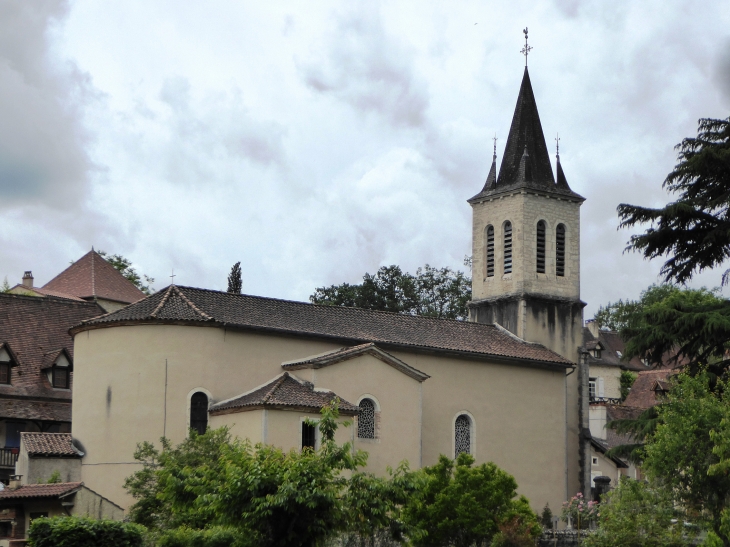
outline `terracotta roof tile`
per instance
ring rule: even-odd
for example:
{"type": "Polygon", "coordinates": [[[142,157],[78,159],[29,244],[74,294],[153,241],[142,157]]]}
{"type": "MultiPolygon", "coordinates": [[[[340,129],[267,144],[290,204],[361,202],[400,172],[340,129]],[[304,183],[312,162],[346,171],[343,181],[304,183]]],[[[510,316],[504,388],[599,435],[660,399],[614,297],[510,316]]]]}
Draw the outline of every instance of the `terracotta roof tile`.
{"type": "Polygon", "coordinates": [[[41,484],[27,484],[22,486],[15,490],[11,490],[7,487],[0,491],[0,501],[10,499],[33,498],[48,498],[59,497],[73,493],[83,486],[83,482],[71,482],[67,483],[41,484]]]}
{"type": "MultiPolygon", "coordinates": [[[[317,411],[338,397],[333,392],[315,389],[311,383],[302,381],[286,372],[264,385],[244,394],[211,406],[209,411],[214,415],[237,410],[241,411],[261,408],[292,409],[317,411]]],[[[357,415],[358,407],[340,398],[339,409],[342,415],[357,415]]]]}
{"type": "Polygon", "coordinates": [[[670,369],[657,369],[638,373],[637,378],[632,387],[624,403],[627,406],[644,409],[654,406],[662,402],[662,396],[655,391],[654,387],[657,382],[661,382],[663,385],[667,385],[669,377],[677,372],[670,369]]]}
{"type": "Polygon", "coordinates": [[[81,457],[83,454],[74,447],[70,433],[47,433],[21,432],[21,443],[26,449],[29,455],[40,456],[64,456],[81,457]]]}
{"type": "Polygon", "coordinates": [[[44,285],[41,290],[52,291],[85,299],[100,298],[120,302],[125,304],[135,302],[145,297],[144,293],[128,280],[99,254],[92,250],[44,285]]]}
{"type": "Polygon", "coordinates": [[[0,418],[12,419],[31,420],[58,422],[71,422],[71,414],[72,410],[71,406],[70,393],[64,392],[68,396],[61,400],[39,400],[39,401],[23,399],[2,398],[2,394],[0,392],[0,418]]]}
{"type": "Polygon", "coordinates": [[[572,366],[571,362],[541,345],[523,341],[498,326],[345,307],[320,305],[180,286],[171,286],[143,300],[122,309],[83,323],[75,328],[74,332],[118,324],[167,322],[214,325],[229,328],[250,329],[331,339],[350,344],[374,342],[383,347],[417,348],[478,356],[491,356],[564,368],[572,366]]]}

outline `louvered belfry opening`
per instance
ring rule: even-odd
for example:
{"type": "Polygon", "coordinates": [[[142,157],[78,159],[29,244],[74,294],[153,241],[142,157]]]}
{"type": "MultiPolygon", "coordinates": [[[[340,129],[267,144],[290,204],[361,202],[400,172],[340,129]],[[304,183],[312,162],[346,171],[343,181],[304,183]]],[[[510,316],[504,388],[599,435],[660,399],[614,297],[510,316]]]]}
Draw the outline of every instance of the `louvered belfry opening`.
{"type": "Polygon", "coordinates": [[[495,266],[494,249],[495,251],[494,242],[494,227],[491,225],[489,225],[486,230],[486,277],[494,277],[495,266]]]}
{"type": "Polygon", "coordinates": [[[504,224],[504,274],[508,274],[512,272],[512,226],[510,221],[506,221],[504,224]]]}
{"type": "Polygon", "coordinates": [[[546,225],[545,221],[541,220],[537,222],[536,251],[536,269],[537,273],[546,273],[546,225]]]}
{"type": "Polygon", "coordinates": [[[556,275],[562,277],[565,275],[565,227],[563,224],[559,224],[556,229],[556,275]]]}

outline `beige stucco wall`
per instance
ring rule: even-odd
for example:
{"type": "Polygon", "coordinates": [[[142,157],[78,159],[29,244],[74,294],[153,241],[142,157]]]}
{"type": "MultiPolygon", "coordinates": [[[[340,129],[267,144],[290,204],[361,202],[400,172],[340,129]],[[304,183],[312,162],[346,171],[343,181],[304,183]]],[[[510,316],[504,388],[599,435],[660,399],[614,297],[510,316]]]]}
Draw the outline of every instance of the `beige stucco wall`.
{"type": "Polygon", "coordinates": [[[589,416],[589,426],[592,437],[605,440],[607,437],[607,431],[605,427],[607,420],[607,415],[605,405],[601,404],[590,405],[589,416]]]}
{"type": "MultiPolygon", "coordinates": [[[[593,448],[591,448],[591,480],[597,476],[607,476],[611,478],[611,486],[615,486],[621,473],[619,468],[607,457],[593,448]],[[592,463],[595,459],[597,463],[592,463]]],[[[592,487],[595,487],[595,484],[591,484],[592,487]]]]}
{"type": "Polygon", "coordinates": [[[592,364],[590,366],[589,373],[591,378],[603,378],[604,393],[603,397],[608,398],[620,398],[621,394],[620,387],[621,368],[617,366],[603,366],[592,364]]]}
{"type": "MultiPolygon", "coordinates": [[[[301,378],[309,381],[319,388],[329,389],[351,403],[357,405],[361,399],[367,396],[375,401],[379,412],[377,420],[377,438],[373,440],[355,438],[355,448],[369,452],[367,471],[382,472],[388,466],[394,467],[403,460],[407,460],[412,468],[418,468],[421,464],[421,387],[421,383],[371,355],[367,354],[355,358],[318,369],[298,370],[294,372],[301,378]]],[[[412,356],[408,355],[405,360],[410,361],[412,356]]]]}
{"type": "MultiPolygon", "coordinates": [[[[176,444],[187,436],[189,396],[197,389],[207,390],[215,401],[228,399],[263,384],[282,372],[280,364],[337,348],[338,344],[298,338],[228,331],[219,328],[151,325],[147,326],[124,326],[80,332],[75,338],[75,374],[73,435],[86,453],[81,467],[84,484],[125,508],[132,501],[121,488],[124,478],[139,468],[132,457],[136,444],[144,440],[157,441],[164,433],[176,444]]],[[[391,352],[406,363],[432,376],[421,385],[386,365],[363,359],[360,372],[346,362],[316,371],[315,384],[356,400],[365,393],[375,396],[382,407],[382,436],[380,445],[359,447],[373,450],[372,467],[386,463],[396,466],[405,454],[413,467],[418,467],[418,453],[421,449],[423,465],[434,464],[441,453],[453,456],[453,422],[459,413],[468,412],[475,420],[475,455],[478,462],[493,461],[516,476],[521,492],[528,496],[537,511],[547,502],[555,508],[566,498],[565,372],[403,352],[391,352]],[[422,405],[422,446],[408,446],[400,440],[419,438],[417,403],[422,405]],[[397,401],[403,418],[399,420],[392,410],[397,401]]],[[[296,427],[295,444],[300,438],[300,414],[281,412],[277,417],[268,412],[267,442],[286,446],[296,427]]],[[[250,425],[245,425],[240,413],[227,419],[242,431],[255,431],[259,419],[252,413],[250,425]]],[[[301,370],[294,373],[307,380],[301,370]]],[[[223,422],[216,418],[211,425],[223,422]]]]}
{"type": "Polygon", "coordinates": [[[544,294],[577,299],[580,295],[580,221],[579,212],[580,204],[556,197],[539,195],[523,190],[512,194],[497,196],[472,205],[473,213],[472,253],[473,261],[472,276],[473,299],[478,300],[491,297],[521,293],[544,294]],[[555,267],[555,229],[560,222],[566,226],[565,277],[557,277],[555,267]],[[546,221],[546,274],[536,274],[536,250],[537,223],[540,219],[546,221]],[[504,223],[508,219],[512,224],[512,249],[513,265],[511,274],[503,274],[503,259],[504,223]],[[495,275],[491,278],[486,276],[486,227],[491,224],[495,230],[495,275]]]}
{"type": "Polygon", "coordinates": [[[85,487],[75,494],[74,505],[70,512],[74,515],[79,516],[87,516],[100,519],[122,520],[124,517],[124,510],[99,494],[85,487]]]}
{"type": "Polygon", "coordinates": [[[221,415],[210,416],[209,421],[209,427],[215,430],[226,425],[230,430],[231,435],[243,439],[248,439],[253,446],[264,441],[264,432],[266,429],[267,411],[263,410],[250,410],[250,411],[221,415]]]}
{"type": "Polygon", "coordinates": [[[16,474],[22,475],[22,484],[36,484],[48,481],[55,471],[59,471],[61,482],[76,482],[81,481],[81,458],[41,457],[33,457],[29,458],[27,453],[22,447],[16,465],[16,474]]]}

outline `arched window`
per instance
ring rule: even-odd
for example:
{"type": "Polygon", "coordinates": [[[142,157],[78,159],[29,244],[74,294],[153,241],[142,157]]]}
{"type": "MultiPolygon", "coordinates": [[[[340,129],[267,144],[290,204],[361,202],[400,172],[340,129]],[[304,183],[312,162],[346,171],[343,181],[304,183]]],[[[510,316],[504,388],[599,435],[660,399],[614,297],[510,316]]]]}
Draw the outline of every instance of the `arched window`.
{"type": "Polygon", "coordinates": [[[208,412],[209,402],[206,394],[202,392],[197,392],[192,395],[190,403],[190,428],[194,430],[199,434],[203,435],[206,431],[208,423],[208,412]]]}
{"type": "Polygon", "coordinates": [[[537,222],[536,249],[536,269],[537,273],[545,273],[546,269],[546,225],[545,221],[541,220],[537,222]]]}
{"type": "Polygon", "coordinates": [[[506,221],[504,224],[504,268],[503,273],[507,274],[512,272],[512,226],[510,221],[506,221]]]}
{"type": "Polygon", "coordinates": [[[358,438],[367,439],[375,439],[375,412],[376,408],[373,400],[365,398],[359,403],[358,424],[358,438]]]}
{"type": "Polygon", "coordinates": [[[495,264],[494,255],[494,228],[492,225],[488,225],[486,229],[486,277],[494,277],[494,269],[495,264]]]}
{"type": "Polygon", "coordinates": [[[564,224],[558,224],[556,230],[556,275],[562,277],[565,275],[565,234],[566,230],[564,224]]]}
{"type": "Polygon", "coordinates": [[[472,425],[470,417],[465,414],[461,414],[456,418],[454,427],[455,443],[455,457],[462,453],[470,454],[472,449],[472,442],[471,435],[472,425]]]}

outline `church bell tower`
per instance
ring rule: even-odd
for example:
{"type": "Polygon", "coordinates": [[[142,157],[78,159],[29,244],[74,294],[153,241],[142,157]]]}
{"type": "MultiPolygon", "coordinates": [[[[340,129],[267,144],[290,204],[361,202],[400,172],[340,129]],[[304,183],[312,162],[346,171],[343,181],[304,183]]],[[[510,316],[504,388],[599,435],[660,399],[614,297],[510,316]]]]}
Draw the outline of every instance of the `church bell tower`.
{"type": "Polygon", "coordinates": [[[576,369],[566,377],[567,471],[566,496],[580,491],[590,493],[590,434],[588,428],[588,376],[580,362],[579,348],[582,344],[582,310],[585,305],[580,298],[580,207],[585,199],[569,187],[557,153],[555,178],[550,160],[527,67],[526,65],[500,168],[497,175],[496,146],[490,171],[483,189],[468,201],[473,209],[472,256],[472,300],[469,304],[470,321],[500,325],[521,339],[543,345],[576,364],[576,369]]]}

